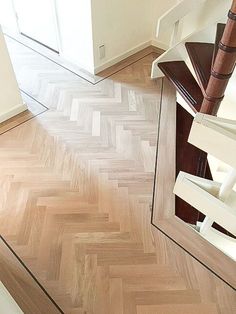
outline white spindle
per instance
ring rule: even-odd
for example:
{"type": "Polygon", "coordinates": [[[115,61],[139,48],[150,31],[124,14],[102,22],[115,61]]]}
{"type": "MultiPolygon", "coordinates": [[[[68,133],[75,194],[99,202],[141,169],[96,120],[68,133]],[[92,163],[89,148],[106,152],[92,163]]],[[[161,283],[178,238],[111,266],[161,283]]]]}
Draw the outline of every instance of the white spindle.
{"type": "Polygon", "coordinates": [[[214,222],[211,218],[207,217],[205,217],[200,227],[200,233],[203,235],[205,235],[211,227],[214,222]]]}
{"type": "MultiPolygon", "coordinates": [[[[228,197],[230,192],[233,188],[236,182],[236,170],[234,169],[233,169],[229,171],[224,181],[221,186],[219,191],[218,198],[223,201],[226,201],[228,197]]],[[[207,233],[211,227],[214,222],[211,218],[207,217],[205,217],[205,218],[201,225],[200,229],[200,233],[203,235],[207,233]]]]}
{"type": "Polygon", "coordinates": [[[177,43],[179,28],[180,20],[179,20],[175,22],[173,30],[171,37],[170,45],[171,47],[175,45],[177,43]]]}
{"type": "Polygon", "coordinates": [[[227,198],[230,192],[233,188],[236,182],[236,169],[233,169],[229,171],[226,177],[226,178],[222,184],[219,193],[219,199],[222,199],[220,200],[225,201],[227,198]]]}

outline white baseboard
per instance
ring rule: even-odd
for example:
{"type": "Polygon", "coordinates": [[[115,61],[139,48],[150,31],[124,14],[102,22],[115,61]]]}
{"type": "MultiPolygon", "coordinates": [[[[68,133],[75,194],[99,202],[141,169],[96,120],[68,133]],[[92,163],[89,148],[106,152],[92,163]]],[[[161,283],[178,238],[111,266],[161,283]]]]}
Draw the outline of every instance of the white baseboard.
{"type": "Polygon", "coordinates": [[[0,123],[1,123],[13,117],[18,114],[22,113],[22,112],[27,110],[28,108],[26,104],[19,104],[15,106],[8,111],[3,112],[1,113],[0,111],[0,123]]]}
{"type": "Polygon", "coordinates": [[[153,46],[162,50],[167,50],[169,49],[168,45],[153,38],[136,46],[125,52],[111,59],[106,61],[102,64],[96,67],[87,67],[83,64],[79,64],[77,60],[72,60],[70,56],[66,55],[62,50],[59,56],[55,53],[51,51],[51,50],[32,40],[8,29],[4,27],[4,32],[11,37],[15,38],[17,40],[21,43],[38,52],[55,62],[59,63],[59,64],[64,66],[70,70],[74,71],[83,77],[87,75],[93,75],[98,73],[110,67],[132,55],[150,46],[153,46]]]}
{"type": "Polygon", "coordinates": [[[59,55],[54,56],[53,60],[54,62],[54,60],[58,62],[59,61],[59,64],[67,63],[66,66],[68,69],[71,65],[72,68],[73,66],[77,68],[81,71],[88,72],[90,74],[94,75],[94,68],[80,63],[76,60],[72,59],[70,55],[65,54],[62,50],[59,55]],[[57,58],[58,60],[58,61],[56,60],[57,58]],[[59,60],[60,58],[62,60],[59,60]]]}
{"type": "Polygon", "coordinates": [[[163,44],[162,47],[158,46],[158,42],[152,39],[151,39],[137,46],[136,46],[129,50],[111,59],[96,67],[95,66],[94,73],[96,74],[114,65],[119,62],[136,53],[152,45],[158,48],[164,49],[163,48],[163,44]]]}
{"type": "Polygon", "coordinates": [[[152,39],[151,41],[151,45],[155,47],[159,48],[163,50],[168,50],[170,48],[169,45],[163,42],[159,41],[155,39],[152,39]]]}

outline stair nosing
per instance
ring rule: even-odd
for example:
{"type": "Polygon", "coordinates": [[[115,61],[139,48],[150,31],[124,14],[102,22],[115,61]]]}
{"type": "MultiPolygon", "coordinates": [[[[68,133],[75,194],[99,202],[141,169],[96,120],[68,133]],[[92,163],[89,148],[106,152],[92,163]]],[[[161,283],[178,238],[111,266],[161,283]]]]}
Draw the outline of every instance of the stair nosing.
{"type": "MultiPolygon", "coordinates": [[[[199,111],[195,108],[198,107],[200,111],[201,103],[203,102],[199,103],[192,97],[190,93],[186,92],[186,90],[181,83],[180,84],[176,78],[175,72],[174,74],[170,69],[169,74],[162,68],[161,64],[172,62],[172,61],[168,61],[166,62],[161,62],[157,65],[159,66],[160,64],[160,68],[163,72],[173,84],[176,88],[177,90],[187,103],[189,106],[195,113],[199,111]],[[171,74],[171,78],[169,77],[171,74]]],[[[188,68],[189,72],[198,86],[199,86],[193,75],[192,74],[190,70],[188,68]]],[[[188,69],[186,63],[182,60],[179,61],[173,61],[174,62],[181,62],[185,64],[188,69]]],[[[202,91],[201,91],[202,95],[202,101],[203,99],[203,95],[202,91]]],[[[199,87],[200,89],[201,90],[201,88],[199,87]]]]}

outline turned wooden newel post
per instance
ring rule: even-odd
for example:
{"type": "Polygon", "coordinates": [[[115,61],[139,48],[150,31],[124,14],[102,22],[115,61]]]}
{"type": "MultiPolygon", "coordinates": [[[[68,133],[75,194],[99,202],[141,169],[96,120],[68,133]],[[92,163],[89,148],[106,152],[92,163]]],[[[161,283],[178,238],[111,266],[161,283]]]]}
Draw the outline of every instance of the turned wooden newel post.
{"type": "Polygon", "coordinates": [[[219,47],[214,63],[211,73],[211,77],[210,77],[200,112],[209,114],[216,115],[220,104],[224,96],[225,89],[232,74],[234,69],[236,58],[236,0],[234,0],[231,8],[228,14],[228,20],[221,40],[219,44],[219,47]]]}

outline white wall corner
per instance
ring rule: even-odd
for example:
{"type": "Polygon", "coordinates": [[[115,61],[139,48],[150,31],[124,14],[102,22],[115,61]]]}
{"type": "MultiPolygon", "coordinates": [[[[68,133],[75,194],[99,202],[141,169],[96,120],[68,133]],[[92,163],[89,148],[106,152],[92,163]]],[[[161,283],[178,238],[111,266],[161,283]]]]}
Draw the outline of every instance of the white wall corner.
{"type": "Polygon", "coordinates": [[[155,39],[151,39],[147,41],[142,43],[123,53],[103,63],[102,65],[95,67],[94,72],[96,74],[110,67],[140,51],[150,46],[152,46],[160,49],[165,51],[169,49],[169,46],[166,44],[155,39]]]}
{"type": "Polygon", "coordinates": [[[119,62],[136,53],[152,45],[152,40],[148,40],[148,41],[142,43],[136,46],[121,54],[111,59],[96,67],[95,68],[95,74],[97,74],[102,71],[114,65],[119,62]]]}
{"type": "Polygon", "coordinates": [[[24,111],[27,110],[27,106],[23,102],[17,82],[11,61],[5,41],[2,31],[0,26],[0,69],[1,67],[0,76],[0,84],[1,88],[0,97],[0,122],[3,122],[24,111]]]}
{"type": "Polygon", "coordinates": [[[156,39],[152,39],[151,41],[151,45],[155,47],[159,48],[166,51],[167,50],[171,47],[167,44],[163,42],[159,41],[156,39]]]}
{"type": "Polygon", "coordinates": [[[0,123],[1,123],[21,113],[27,110],[28,108],[26,104],[24,102],[23,104],[19,104],[14,106],[10,109],[7,111],[3,111],[5,112],[0,113],[0,123]]]}
{"type": "Polygon", "coordinates": [[[61,51],[60,53],[60,57],[63,61],[68,63],[69,64],[73,65],[79,68],[83,71],[83,70],[89,72],[89,73],[94,75],[94,66],[87,64],[79,62],[79,60],[74,59],[69,55],[65,53],[63,52],[65,51],[61,51]]]}

